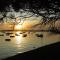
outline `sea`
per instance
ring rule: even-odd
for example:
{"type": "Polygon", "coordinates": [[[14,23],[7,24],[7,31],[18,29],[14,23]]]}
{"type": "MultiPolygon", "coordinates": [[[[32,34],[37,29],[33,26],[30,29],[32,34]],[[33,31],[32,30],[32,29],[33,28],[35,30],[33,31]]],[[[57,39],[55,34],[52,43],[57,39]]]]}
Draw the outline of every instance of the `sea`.
{"type": "Polygon", "coordinates": [[[60,34],[58,34],[51,32],[41,32],[43,31],[39,32],[34,32],[30,31],[32,32],[26,31],[27,32],[23,31],[25,32],[21,31],[0,31],[0,60],[5,58],[13,56],[17,54],[23,53],[29,51],[42,47],[48,45],[58,42],[60,42],[60,34]]]}

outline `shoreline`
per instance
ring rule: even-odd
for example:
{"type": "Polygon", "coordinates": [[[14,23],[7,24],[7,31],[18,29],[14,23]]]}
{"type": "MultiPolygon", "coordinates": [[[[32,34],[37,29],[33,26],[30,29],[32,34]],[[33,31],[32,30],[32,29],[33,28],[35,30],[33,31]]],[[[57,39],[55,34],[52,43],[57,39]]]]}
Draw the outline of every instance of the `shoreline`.
{"type": "Polygon", "coordinates": [[[51,59],[49,60],[56,58],[57,58],[57,55],[59,58],[60,50],[60,42],[59,42],[57,43],[56,43],[42,47],[38,48],[34,50],[30,51],[20,54],[18,54],[14,56],[3,59],[1,60],[18,60],[16,59],[20,60],[21,58],[21,60],[32,59],[48,59],[46,60],[51,59]]]}

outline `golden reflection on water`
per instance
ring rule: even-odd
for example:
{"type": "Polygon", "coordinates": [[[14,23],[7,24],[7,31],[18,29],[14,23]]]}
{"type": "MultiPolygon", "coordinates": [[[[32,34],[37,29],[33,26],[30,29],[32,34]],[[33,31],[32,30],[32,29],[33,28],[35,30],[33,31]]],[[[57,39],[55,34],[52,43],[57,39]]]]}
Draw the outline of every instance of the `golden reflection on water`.
{"type": "Polygon", "coordinates": [[[15,33],[19,36],[15,36],[16,44],[18,44],[18,45],[22,42],[22,38],[19,33],[21,32],[17,32],[15,33]]]}
{"type": "Polygon", "coordinates": [[[8,32],[7,30],[7,33],[12,33],[14,34],[10,34],[8,37],[6,34],[6,32],[2,33],[1,31],[0,34],[1,35],[3,34],[4,36],[1,36],[0,37],[0,58],[11,56],[15,54],[20,53],[26,52],[31,50],[36,49],[39,47],[40,47],[54,43],[59,42],[60,42],[60,34],[54,34],[50,32],[37,32],[33,33],[35,32],[30,32],[30,34],[28,34],[28,32],[23,33],[22,31],[12,31],[8,32]],[[35,36],[37,35],[35,34],[43,34],[43,38],[35,36]],[[10,41],[5,41],[5,39],[10,39],[10,41]],[[27,36],[25,37],[22,36],[25,34],[27,34],[27,36]],[[12,36],[14,37],[9,37],[12,36]],[[3,37],[4,37],[4,38],[3,39],[3,37]]]}
{"type": "Polygon", "coordinates": [[[22,41],[20,36],[16,36],[15,38],[16,40],[16,44],[20,44],[22,41]]]}

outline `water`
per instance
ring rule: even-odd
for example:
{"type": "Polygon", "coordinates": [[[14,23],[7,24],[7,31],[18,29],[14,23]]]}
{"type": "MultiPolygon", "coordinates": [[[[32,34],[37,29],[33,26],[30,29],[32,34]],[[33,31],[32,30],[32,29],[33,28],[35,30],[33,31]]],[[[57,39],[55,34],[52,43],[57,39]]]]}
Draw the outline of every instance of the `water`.
{"type": "Polygon", "coordinates": [[[20,53],[21,53],[35,49],[38,49],[36,48],[40,47],[50,44],[57,42],[60,42],[60,34],[56,34],[49,32],[32,32],[28,33],[28,32],[23,33],[20,31],[6,31],[4,32],[3,30],[1,33],[0,31],[0,35],[4,35],[5,36],[0,36],[0,59],[6,58],[17,54],[20,53]],[[43,34],[43,37],[37,37],[36,34],[43,34]],[[11,41],[5,41],[5,39],[11,39],[11,41]],[[6,35],[6,33],[11,33],[13,34],[6,35]],[[27,36],[25,37],[22,36],[25,34],[27,34],[27,36]],[[10,37],[10,36],[14,36],[15,37],[10,37]],[[16,34],[17,34],[17,35],[16,36],[16,34]]]}

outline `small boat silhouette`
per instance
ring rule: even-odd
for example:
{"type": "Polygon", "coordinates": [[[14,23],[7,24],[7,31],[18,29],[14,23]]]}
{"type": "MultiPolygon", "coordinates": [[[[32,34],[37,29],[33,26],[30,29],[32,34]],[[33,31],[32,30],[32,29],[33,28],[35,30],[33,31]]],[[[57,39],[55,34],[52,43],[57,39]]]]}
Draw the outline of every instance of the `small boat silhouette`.
{"type": "Polygon", "coordinates": [[[11,41],[11,39],[5,39],[5,41],[11,41]]]}
{"type": "Polygon", "coordinates": [[[11,34],[14,34],[12,33],[6,33],[7,36],[11,34]]]}
{"type": "Polygon", "coordinates": [[[26,33],[24,32],[20,32],[20,34],[26,33]]]}
{"type": "Polygon", "coordinates": [[[28,34],[23,34],[23,37],[26,37],[27,35],[28,34]]]}
{"type": "Polygon", "coordinates": [[[16,36],[10,36],[12,38],[16,36]]]}
{"type": "Polygon", "coordinates": [[[23,32],[20,32],[20,34],[23,34],[23,32]]]}
{"type": "Polygon", "coordinates": [[[4,34],[0,34],[0,36],[4,36],[4,34]]]}
{"type": "Polygon", "coordinates": [[[37,37],[41,37],[42,39],[43,35],[44,34],[36,34],[37,37]]]}
{"type": "Polygon", "coordinates": [[[15,35],[17,36],[21,36],[20,35],[16,33],[15,35]]]}

